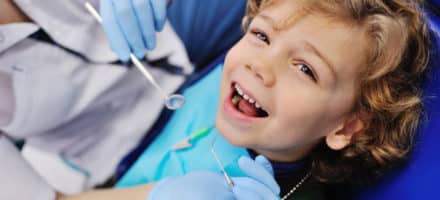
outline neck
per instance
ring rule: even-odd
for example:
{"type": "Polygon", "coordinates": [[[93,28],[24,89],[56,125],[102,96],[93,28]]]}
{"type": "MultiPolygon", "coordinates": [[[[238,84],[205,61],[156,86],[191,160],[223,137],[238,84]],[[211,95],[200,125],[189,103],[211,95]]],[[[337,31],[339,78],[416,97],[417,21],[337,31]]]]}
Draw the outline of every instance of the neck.
{"type": "Polygon", "coordinates": [[[0,3],[0,24],[18,23],[25,22],[29,22],[31,21],[16,5],[13,1],[14,0],[1,0],[0,3]]]}
{"type": "MultiPolygon", "coordinates": [[[[293,190],[293,193],[303,183],[298,184],[306,175],[310,170],[311,166],[311,162],[310,158],[303,158],[303,159],[291,162],[283,162],[271,161],[271,165],[274,173],[274,177],[276,181],[280,187],[281,191],[281,196],[284,197],[291,191],[293,190]],[[296,189],[291,189],[295,187],[296,189]]],[[[248,151],[250,155],[254,160],[258,153],[254,151],[249,149],[248,151]]]]}
{"type": "Polygon", "coordinates": [[[277,151],[272,150],[256,149],[252,149],[258,154],[264,155],[267,158],[272,161],[281,162],[294,162],[302,159],[308,156],[312,150],[316,145],[316,143],[311,143],[313,144],[303,145],[302,147],[298,148],[284,149],[277,151]]]}

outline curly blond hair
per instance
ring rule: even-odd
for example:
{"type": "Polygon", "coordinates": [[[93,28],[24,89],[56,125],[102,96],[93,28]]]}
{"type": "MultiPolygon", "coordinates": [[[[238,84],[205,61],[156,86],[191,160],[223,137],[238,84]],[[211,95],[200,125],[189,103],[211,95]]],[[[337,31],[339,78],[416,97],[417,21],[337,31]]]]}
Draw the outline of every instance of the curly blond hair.
{"type": "MultiPolygon", "coordinates": [[[[353,137],[350,145],[339,151],[333,151],[323,142],[316,147],[312,153],[312,175],[321,182],[340,182],[363,183],[368,182],[394,167],[403,163],[413,147],[413,141],[422,111],[421,91],[421,83],[429,58],[430,38],[425,17],[421,9],[421,1],[398,0],[297,0],[292,2],[301,5],[301,14],[319,13],[339,21],[364,28],[370,45],[367,53],[367,60],[365,70],[360,74],[358,99],[354,111],[361,114],[365,127],[363,131],[353,137]]],[[[247,13],[243,24],[245,28],[259,12],[278,0],[249,0],[247,6],[247,13]]],[[[298,15],[297,11],[291,15],[298,15]]]]}

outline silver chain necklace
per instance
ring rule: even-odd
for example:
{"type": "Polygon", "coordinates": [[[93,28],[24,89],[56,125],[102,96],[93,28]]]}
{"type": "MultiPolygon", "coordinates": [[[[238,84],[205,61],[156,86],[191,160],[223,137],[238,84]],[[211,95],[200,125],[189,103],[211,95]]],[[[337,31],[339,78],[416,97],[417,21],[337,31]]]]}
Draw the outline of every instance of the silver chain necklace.
{"type": "Polygon", "coordinates": [[[309,171],[294,187],[285,195],[281,198],[281,200],[285,200],[297,190],[311,175],[311,172],[309,171]]]}

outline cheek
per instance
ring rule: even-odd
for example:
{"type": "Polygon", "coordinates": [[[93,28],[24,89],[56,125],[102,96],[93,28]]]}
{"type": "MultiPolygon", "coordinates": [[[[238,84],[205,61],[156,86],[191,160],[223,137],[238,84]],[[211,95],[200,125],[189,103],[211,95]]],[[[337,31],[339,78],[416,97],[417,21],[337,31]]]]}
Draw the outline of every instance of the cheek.
{"type": "Polygon", "coordinates": [[[250,59],[256,58],[255,57],[254,47],[253,49],[252,46],[249,45],[245,38],[242,38],[241,40],[236,43],[235,44],[228,52],[225,59],[225,64],[228,63],[235,65],[239,63],[241,63],[250,59]]]}
{"type": "Polygon", "coordinates": [[[279,127],[286,127],[283,129],[293,131],[300,135],[316,135],[316,137],[322,136],[327,128],[326,115],[330,114],[326,112],[328,104],[326,96],[321,93],[317,92],[311,92],[312,89],[308,90],[302,90],[296,89],[295,93],[289,94],[287,98],[280,99],[277,104],[279,107],[277,108],[279,127]]]}
{"type": "Polygon", "coordinates": [[[250,54],[248,52],[243,46],[244,46],[242,42],[238,42],[230,49],[226,55],[224,63],[223,74],[222,73],[223,78],[225,78],[230,79],[233,72],[237,67],[244,66],[246,65],[246,63],[249,59],[250,54]]]}
{"type": "Polygon", "coordinates": [[[240,57],[240,50],[236,43],[236,45],[232,48],[230,49],[226,55],[224,62],[222,73],[221,82],[221,96],[224,97],[229,94],[228,93],[229,89],[230,91],[230,84],[232,80],[232,76],[233,72],[237,67],[241,66],[240,60],[242,60],[240,57]]]}
{"type": "Polygon", "coordinates": [[[230,77],[231,73],[231,72],[234,68],[238,66],[239,57],[239,53],[235,47],[235,46],[231,49],[230,49],[226,55],[224,63],[223,74],[222,76],[224,77],[226,76],[230,77]]]}

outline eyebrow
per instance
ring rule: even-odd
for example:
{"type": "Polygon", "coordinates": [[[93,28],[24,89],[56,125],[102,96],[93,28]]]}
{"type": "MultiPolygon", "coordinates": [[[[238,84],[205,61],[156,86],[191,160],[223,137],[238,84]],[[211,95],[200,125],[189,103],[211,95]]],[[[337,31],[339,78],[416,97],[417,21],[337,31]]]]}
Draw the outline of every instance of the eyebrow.
{"type": "Polygon", "coordinates": [[[322,60],[323,60],[328,67],[331,72],[332,76],[336,79],[336,74],[334,66],[327,57],[324,56],[314,45],[307,41],[303,41],[305,45],[305,47],[309,49],[314,53],[322,60]]]}
{"type": "Polygon", "coordinates": [[[260,15],[255,16],[260,18],[263,19],[266,23],[270,24],[273,30],[277,30],[275,24],[276,26],[275,20],[273,18],[263,14],[258,14],[260,15]]]}
{"type": "MultiPolygon", "coordinates": [[[[336,72],[334,67],[328,58],[323,55],[313,44],[309,42],[304,40],[305,47],[309,49],[315,54],[322,60],[323,60],[329,69],[334,79],[336,79],[336,72]]],[[[275,21],[272,17],[262,14],[260,14],[255,17],[258,17],[262,19],[267,23],[270,24],[273,30],[277,30],[275,21]]]]}

